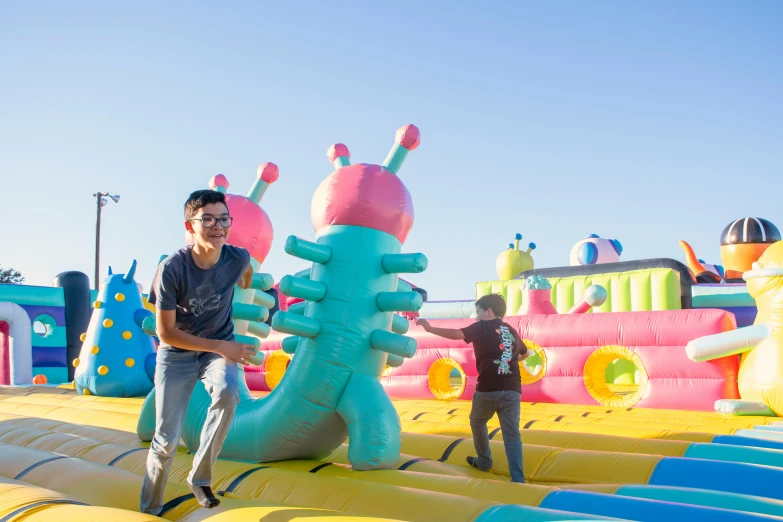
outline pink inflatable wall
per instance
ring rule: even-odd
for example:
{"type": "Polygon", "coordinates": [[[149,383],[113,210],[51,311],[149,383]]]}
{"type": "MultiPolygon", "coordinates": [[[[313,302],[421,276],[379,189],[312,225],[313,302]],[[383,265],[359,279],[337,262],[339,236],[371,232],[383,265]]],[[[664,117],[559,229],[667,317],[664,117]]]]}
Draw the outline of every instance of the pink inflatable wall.
{"type": "MultiPolygon", "coordinates": [[[[536,346],[544,355],[545,361],[540,378],[528,378],[532,383],[523,385],[523,401],[591,405],[624,406],[713,411],[715,400],[739,398],[737,383],[739,355],[696,364],[687,357],[685,347],[690,340],[737,328],[734,316],[726,311],[714,309],[691,309],[653,312],[631,312],[595,314],[531,315],[509,317],[505,320],[518,330],[522,339],[536,346]],[[631,357],[645,376],[636,396],[613,396],[605,390],[596,390],[595,381],[601,380],[607,363],[618,355],[631,357]]],[[[452,341],[434,336],[411,324],[408,335],[416,339],[418,344],[416,355],[397,368],[388,368],[381,380],[390,397],[430,399],[451,392],[448,376],[456,362],[464,376],[462,389],[447,398],[470,400],[475,392],[477,377],[473,348],[462,341],[452,341]]],[[[273,331],[260,347],[266,354],[265,365],[247,368],[246,376],[250,390],[269,391],[266,363],[274,352],[280,355],[283,335],[273,331]]],[[[434,326],[459,329],[472,323],[472,319],[431,320],[434,326]]],[[[278,381],[285,366],[279,366],[279,358],[276,369],[278,381]]]]}
{"type": "MultiPolygon", "coordinates": [[[[527,402],[548,402],[593,405],[601,403],[590,394],[586,385],[585,370],[590,356],[602,347],[617,347],[637,356],[647,377],[640,396],[633,406],[712,411],[717,399],[738,398],[737,379],[739,356],[731,356],[707,363],[695,363],[686,357],[685,346],[692,339],[737,328],[733,315],[722,310],[698,309],[654,312],[519,316],[506,318],[507,322],[517,329],[522,339],[536,343],[544,352],[546,359],[543,378],[531,384],[523,385],[523,400],[527,402]]],[[[413,326],[408,334],[418,340],[417,354],[401,366],[392,370],[382,381],[390,396],[400,398],[432,398],[431,371],[439,360],[449,358],[460,364],[465,375],[465,388],[459,399],[471,399],[475,389],[477,375],[472,348],[461,341],[451,341],[433,336],[413,326]]],[[[472,323],[470,319],[430,321],[435,327],[460,328],[472,323]]]]}

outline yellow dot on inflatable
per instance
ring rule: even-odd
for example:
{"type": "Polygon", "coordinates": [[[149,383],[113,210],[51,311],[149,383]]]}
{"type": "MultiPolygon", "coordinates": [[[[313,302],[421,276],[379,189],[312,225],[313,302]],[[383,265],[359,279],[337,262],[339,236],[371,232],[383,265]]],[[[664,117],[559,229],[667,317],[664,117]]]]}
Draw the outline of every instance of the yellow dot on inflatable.
{"type": "Polygon", "coordinates": [[[80,363],[80,359],[79,358],[75,358],[72,363],[74,367],[78,367],[80,363]]]}
{"type": "Polygon", "coordinates": [[[105,328],[109,328],[113,326],[113,324],[114,324],[112,320],[107,318],[103,321],[103,325],[105,328]]]}
{"type": "Polygon", "coordinates": [[[98,368],[98,373],[101,375],[105,375],[109,372],[109,368],[107,366],[103,365],[98,368]]]}
{"type": "Polygon", "coordinates": [[[125,330],[122,334],[123,339],[128,340],[130,340],[132,337],[132,332],[125,330]]]}
{"type": "Polygon", "coordinates": [[[89,389],[85,388],[84,390],[83,388],[83,395],[92,395],[92,394],[89,389]]]}
{"type": "Polygon", "coordinates": [[[119,302],[121,302],[125,300],[125,297],[123,293],[118,293],[115,295],[115,299],[119,302]]]}
{"type": "Polygon", "coordinates": [[[132,358],[128,358],[127,360],[126,358],[125,365],[130,368],[134,366],[135,364],[135,360],[132,358]]]}
{"type": "Polygon", "coordinates": [[[91,353],[94,354],[98,354],[100,349],[99,348],[97,345],[91,348],[91,353]]]}
{"type": "Polygon", "coordinates": [[[96,300],[93,305],[94,308],[97,309],[101,308],[102,304],[101,301],[97,300],[96,300]]]}
{"type": "Polygon", "coordinates": [[[80,336],[80,341],[83,342],[86,340],[86,333],[82,333],[80,336]]]}

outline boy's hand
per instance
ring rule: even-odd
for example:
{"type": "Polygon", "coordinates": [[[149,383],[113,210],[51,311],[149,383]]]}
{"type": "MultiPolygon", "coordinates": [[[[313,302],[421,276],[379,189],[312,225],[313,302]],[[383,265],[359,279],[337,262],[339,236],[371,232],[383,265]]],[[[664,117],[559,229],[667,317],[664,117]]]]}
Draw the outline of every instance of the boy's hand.
{"type": "Polygon", "coordinates": [[[425,331],[429,332],[431,327],[430,323],[425,319],[416,319],[416,324],[422,327],[425,331]]]}
{"type": "Polygon", "coordinates": [[[250,364],[249,360],[256,354],[256,350],[253,345],[230,341],[218,341],[218,345],[215,351],[228,360],[244,365],[248,365],[250,364]]]}

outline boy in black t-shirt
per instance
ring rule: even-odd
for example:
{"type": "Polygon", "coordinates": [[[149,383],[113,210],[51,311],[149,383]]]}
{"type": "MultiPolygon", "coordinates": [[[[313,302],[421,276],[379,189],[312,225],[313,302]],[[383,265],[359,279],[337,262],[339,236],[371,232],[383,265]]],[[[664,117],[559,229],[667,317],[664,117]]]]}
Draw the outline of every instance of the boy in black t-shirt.
{"type": "Polygon", "coordinates": [[[477,457],[467,456],[467,462],[473,467],[487,472],[492,466],[492,459],[487,428],[487,423],[496,412],[500,423],[512,483],[525,483],[522,465],[522,444],[519,430],[521,393],[521,379],[518,362],[528,356],[527,349],[514,328],[502,321],[506,311],[506,303],[502,296],[494,294],[481,297],[476,302],[477,322],[462,329],[437,328],[430,325],[428,321],[421,319],[416,323],[434,335],[454,340],[462,340],[473,345],[478,372],[478,382],[473,396],[470,421],[477,457]]]}

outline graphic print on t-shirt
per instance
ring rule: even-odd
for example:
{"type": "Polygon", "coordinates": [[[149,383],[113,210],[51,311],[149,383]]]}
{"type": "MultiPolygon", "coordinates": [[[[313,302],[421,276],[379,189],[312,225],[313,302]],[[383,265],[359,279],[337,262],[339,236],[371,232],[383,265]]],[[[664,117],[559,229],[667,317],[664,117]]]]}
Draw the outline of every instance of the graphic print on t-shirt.
{"type": "Polygon", "coordinates": [[[196,291],[198,298],[191,298],[189,301],[193,314],[197,317],[206,311],[219,309],[221,294],[216,294],[212,285],[208,283],[208,284],[198,287],[196,291]]]}
{"type": "Polygon", "coordinates": [[[493,361],[494,363],[499,365],[498,370],[498,374],[512,374],[509,364],[512,355],[514,339],[513,336],[506,325],[501,324],[500,328],[495,330],[501,337],[501,343],[499,346],[502,351],[501,358],[493,361]]]}

